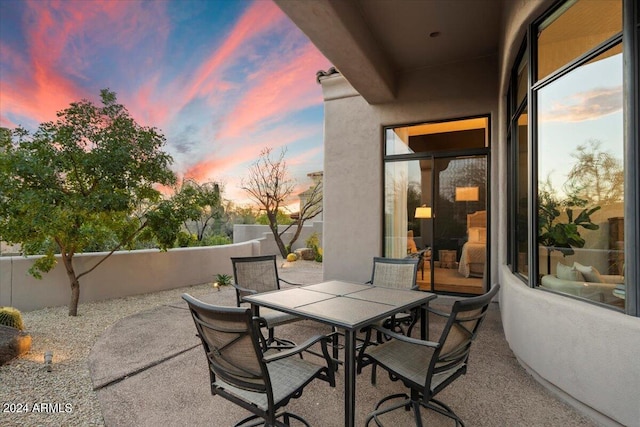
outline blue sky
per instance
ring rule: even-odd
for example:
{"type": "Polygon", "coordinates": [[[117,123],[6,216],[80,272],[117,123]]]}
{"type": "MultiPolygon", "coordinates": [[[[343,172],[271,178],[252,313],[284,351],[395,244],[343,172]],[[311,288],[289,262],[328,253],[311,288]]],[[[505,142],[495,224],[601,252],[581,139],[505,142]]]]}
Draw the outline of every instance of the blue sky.
{"type": "Polygon", "coordinates": [[[56,112],[81,99],[98,102],[100,88],[112,89],[140,124],[159,128],[167,138],[166,150],[174,157],[173,169],[179,175],[202,181],[214,180],[224,183],[225,197],[241,204],[248,203],[246,195],[238,186],[263,148],[271,147],[277,155],[281,147],[287,147],[286,165],[302,191],[310,185],[305,174],[323,169],[322,127],[323,111],[321,87],[315,80],[315,71],[328,69],[331,64],[270,0],[177,0],[142,1],[138,0],[103,1],[93,0],[2,0],[0,4],[0,126],[12,128],[21,125],[33,131],[40,122],[54,120],[56,112]]]}

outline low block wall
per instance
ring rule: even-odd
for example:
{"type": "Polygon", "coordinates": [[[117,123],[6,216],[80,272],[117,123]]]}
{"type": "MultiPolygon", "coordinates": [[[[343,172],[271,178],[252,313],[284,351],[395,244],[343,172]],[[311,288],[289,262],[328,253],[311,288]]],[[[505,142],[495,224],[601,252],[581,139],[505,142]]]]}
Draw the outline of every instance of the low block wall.
{"type": "MultiPolygon", "coordinates": [[[[216,274],[232,274],[231,256],[251,256],[270,253],[262,250],[260,242],[254,240],[242,243],[220,246],[172,249],[166,252],[155,250],[124,251],[115,253],[93,271],[80,279],[80,302],[91,302],[158,291],[211,282],[216,274]]],[[[37,257],[10,256],[12,257],[0,257],[0,306],[11,306],[23,311],[30,311],[46,307],[68,305],[70,297],[70,287],[68,278],[63,264],[59,262],[53,270],[44,274],[41,280],[35,278],[27,272],[37,257]]],[[[103,257],[105,253],[78,254],[74,258],[74,267],[78,273],[87,270],[103,257]]]]}
{"type": "MultiPolygon", "coordinates": [[[[269,226],[256,224],[235,224],[233,228],[234,243],[238,243],[250,240],[260,240],[263,254],[274,253],[279,254],[278,248],[269,226]]],[[[323,222],[319,221],[315,221],[308,224],[304,224],[300,235],[292,247],[292,251],[297,249],[306,247],[306,241],[313,233],[317,234],[322,245],[323,222]]],[[[282,237],[285,244],[290,241],[293,235],[293,228],[282,237]]],[[[285,226],[280,226],[280,230],[284,230],[285,226]]]]}

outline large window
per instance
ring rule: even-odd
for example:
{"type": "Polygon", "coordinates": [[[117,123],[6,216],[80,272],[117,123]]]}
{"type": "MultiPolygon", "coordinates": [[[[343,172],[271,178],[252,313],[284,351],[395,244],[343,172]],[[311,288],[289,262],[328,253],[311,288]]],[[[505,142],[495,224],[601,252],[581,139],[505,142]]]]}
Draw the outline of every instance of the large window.
{"type": "Polygon", "coordinates": [[[511,152],[511,204],[510,217],[512,233],[510,260],[513,270],[532,285],[596,303],[624,310],[626,299],[624,233],[624,166],[622,0],[572,0],[560,5],[531,28],[528,48],[522,52],[512,74],[511,88],[509,145],[511,152]],[[523,90],[523,81],[529,81],[528,90],[523,90]],[[535,236],[535,242],[530,242],[527,236],[535,236]],[[533,262],[530,270],[528,260],[533,262]]]}

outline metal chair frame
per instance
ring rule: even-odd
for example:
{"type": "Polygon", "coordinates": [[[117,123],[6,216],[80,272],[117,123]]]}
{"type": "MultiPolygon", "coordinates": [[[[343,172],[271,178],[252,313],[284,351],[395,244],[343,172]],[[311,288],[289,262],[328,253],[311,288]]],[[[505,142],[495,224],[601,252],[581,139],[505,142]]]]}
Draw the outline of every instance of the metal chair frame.
{"type": "Polygon", "coordinates": [[[245,418],[234,425],[244,427],[261,425],[283,427],[289,426],[290,419],[295,419],[309,427],[308,422],[301,417],[283,410],[290,400],[301,396],[305,386],[316,378],[326,381],[335,388],[335,362],[329,355],[327,348],[328,337],[321,335],[314,336],[295,348],[279,351],[265,352],[260,329],[264,324],[264,319],[254,316],[250,308],[224,307],[207,304],[187,294],[183,294],[182,298],[187,302],[208,362],[212,395],[218,395],[251,412],[251,416],[245,418]],[[308,350],[312,345],[320,343],[326,366],[317,365],[294,356],[308,350]],[[294,382],[290,384],[286,382],[289,371],[298,373],[292,376],[294,382]],[[232,346],[240,346],[241,352],[233,359],[234,351],[239,352],[232,346]],[[246,339],[251,341],[252,346],[246,346],[246,339]],[[274,364],[274,371],[270,372],[270,364],[274,364]],[[274,392],[283,388],[287,391],[274,392]]]}
{"type": "MultiPolygon", "coordinates": [[[[279,277],[277,268],[275,255],[266,255],[262,256],[238,257],[231,257],[234,277],[234,282],[232,285],[236,291],[236,303],[237,307],[241,307],[244,296],[256,294],[261,292],[280,289],[280,281],[290,285],[301,286],[299,284],[288,281],[279,277]],[[254,276],[251,280],[245,280],[241,279],[243,274],[242,267],[258,265],[258,262],[269,266],[268,274],[262,274],[258,276],[254,276]]],[[[276,337],[273,329],[277,326],[299,320],[293,316],[288,316],[283,313],[276,312],[285,317],[285,321],[279,321],[269,314],[263,315],[267,323],[268,337],[265,341],[267,347],[274,345],[280,347],[294,347],[296,344],[292,341],[276,337]]]]}
{"type": "Polygon", "coordinates": [[[366,420],[367,427],[372,420],[379,426],[383,426],[378,416],[400,408],[413,409],[417,427],[422,427],[420,412],[421,407],[435,411],[454,420],[457,426],[465,426],[463,422],[450,407],[434,397],[467,371],[467,365],[471,346],[485,317],[490,303],[499,290],[500,285],[495,285],[487,294],[454,302],[451,313],[445,313],[428,307],[428,312],[448,318],[438,342],[419,340],[376,326],[367,331],[365,343],[359,354],[359,363],[364,360],[372,364],[371,382],[375,385],[375,370],[378,365],[388,372],[392,380],[401,380],[406,387],[410,389],[410,395],[404,393],[388,396],[379,401],[374,410],[366,420]],[[416,372],[417,359],[406,356],[411,352],[424,358],[429,357],[429,365],[426,374],[416,372]],[[370,347],[372,329],[378,330],[392,340],[370,347]],[[402,401],[388,407],[382,407],[384,403],[396,399],[402,401]]]}

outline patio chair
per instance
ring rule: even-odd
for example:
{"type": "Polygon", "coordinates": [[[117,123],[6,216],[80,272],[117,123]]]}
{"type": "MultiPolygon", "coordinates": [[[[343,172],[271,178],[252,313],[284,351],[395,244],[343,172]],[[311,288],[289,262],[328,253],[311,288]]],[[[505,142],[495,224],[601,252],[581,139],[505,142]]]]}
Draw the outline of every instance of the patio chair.
{"type": "Polygon", "coordinates": [[[225,307],[210,305],[196,299],[188,294],[183,294],[182,298],[187,302],[204,349],[209,367],[211,393],[222,397],[250,411],[252,415],[238,422],[235,426],[252,426],[261,425],[286,427],[292,418],[310,426],[305,420],[297,415],[285,411],[284,408],[292,398],[298,398],[302,393],[304,387],[316,378],[327,381],[331,387],[335,387],[334,362],[329,356],[327,349],[328,338],[322,335],[314,336],[299,346],[291,349],[266,352],[261,344],[262,336],[259,331],[265,320],[254,316],[250,308],[225,307]],[[296,356],[316,343],[320,343],[326,366],[317,365],[296,356]]]}
{"type": "MultiPolygon", "coordinates": [[[[463,421],[444,403],[434,397],[460,376],[466,373],[471,344],[475,339],[485,316],[490,303],[499,290],[499,285],[495,285],[490,292],[483,295],[456,301],[449,314],[429,308],[429,312],[448,318],[438,342],[424,341],[405,336],[376,326],[372,327],[392,338],[387,342],[372,346],[366,345],[359,357],[370,360],[372,367],[371,381],[375,384],[375,369],[379,365],[388,372],[392,380],[401,380],[406,387],[410,389],[410,395],[405,393],[390,395],[379,401],[374,410],[366,419],[366,426],[373,420],[378,426],[382,426],[379,416],[400,408],[413,409],[417,427],[422,425],[420,407],[430,409],[455,420],[456,425],[464,426],[463,421]],[[388,407],[382,407],[385,403],[395,399],[402,400],[388,407]]],[[[371,334],[370,328],[365,339],[366,344],[370,341],[371,334]]]]}
{"type": "MultiPolygon", "coordinates": [[[[233,285],[236,291],[236,303],[239,308],[243,302],[243,296],[276,290],[280,290],[280,281],[292,285],[300,285],[279,278],[276,263],[276,255],[267,255],[268,256],[232,257],[231,259],[233,267],[234,281],[233,285]]],[[[296,345],[292,341],[275,337],[274,328],[278,326],[300,320],[299,317],[279,311],[266,308],[260,308],[259,316],[265,319],[268,332],[268,337],[265,345],[270,346],[274,344],[278,346],[290,347],[296,345]]]]}
{"type": "MultiPolygon", "coordinates": [[[[368,282],[374,286],[378,286],[402,289],[418,290],[416,279],[419,262],[419,258],[409,257],[402,259],[398,259],[379,257],[373,257],[373,268],[371,280],[368,282]]],[[[408,313],[401,313],[394,316],[383,321],[382,326],[397,332],[405,333],[403,325],[408,325],[407,334],[409,336],[419,317],[419,307],[408,313]]],[[[381,341],[381,334],[377,336],[381,341]]]]}

